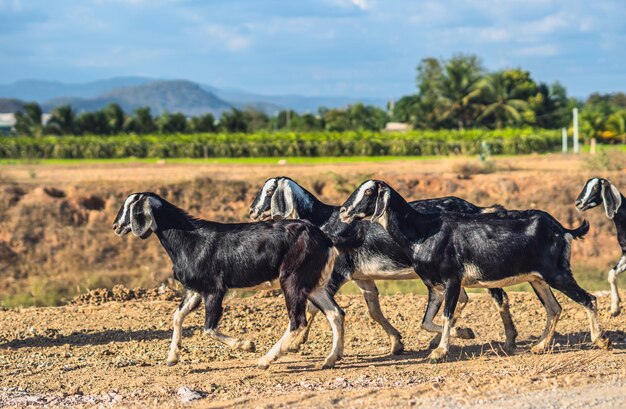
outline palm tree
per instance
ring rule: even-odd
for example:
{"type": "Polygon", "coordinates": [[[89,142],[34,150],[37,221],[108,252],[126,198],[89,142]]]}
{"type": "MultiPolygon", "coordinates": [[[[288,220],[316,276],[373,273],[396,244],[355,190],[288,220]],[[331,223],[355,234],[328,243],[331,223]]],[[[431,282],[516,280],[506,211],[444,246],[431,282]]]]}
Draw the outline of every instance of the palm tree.
{"type": "Polygon", "coordinates": [[[51,112],[51,116],[46,126],[46,132],[48,132],[59,135],[69,135],[75,133],[75,114],[70,105],[62,105],[57,107],[51,112]]]}
{"type": "Polygon", "coordinates": [[[15,128],[16,132],[20,135],[36,136],[40,136],[43,134],[42,119],[42,110],[38,103],[26,103],[21,110],[15,114],[15,121],[16,119],[15,128]]]}
{"type": "Polygon", "coordinates": [[[119,104],[115,103],[111,103],[104,108],[103,111],[107,119],[109,130],[111,134],[119,134],[123,130],[125,119],[125,115],[122,109],[119,104]]]}
{"type": "Polygon", "coordinates": [[[517,97],[517,91],[513,81],[509,81],[508,77],[504,71],[499,71],[484,77],[476,83],[475,88],[485,103],[483,110],[478,119],[483,120],[488,117],[492,116],[495,120],[496,128],[501,129],[505,123],[515,123],[521,121],[522,112],[528,108],[528,102],[517,97]]]}
{"type": "Polygon", "coordinates": [[[456,120],[457,128],[461,130],[470,125],[476,113],[476,108],[473,100],[478,96],[479,92],[476,88],[475,85],[480,78],[483,71],[480,62],[476,56],[470,56],[460,55],[453,58],[446,63],[444,71],[440,77],[438,86],[439,95],[438,108],[440,117],[445,120],[451,119],[456,120]]]}

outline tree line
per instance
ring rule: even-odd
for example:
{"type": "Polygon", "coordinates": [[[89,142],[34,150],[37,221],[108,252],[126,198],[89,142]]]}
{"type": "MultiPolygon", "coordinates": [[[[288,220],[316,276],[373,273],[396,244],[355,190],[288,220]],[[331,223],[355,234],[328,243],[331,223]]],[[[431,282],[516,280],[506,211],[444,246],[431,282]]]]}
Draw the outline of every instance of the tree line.
{"type": "Polygon", "coordinates": [[[382,130],[389,121],[406,122],[416,129],[475,129],[530,128],[557,129],[570,126],[572,108],[580,108],[580,124],[583,137],[626,142],[626,97],[624,93],[606,94],[594,93],[584,101],[568,96],[565,88],[558,82],[550,84],[535,81],[529,72],[519,68],[487,72],[477,56],[460,54],[447,59],[425,58],[417,65],[416,92],[401,98],[395,103],[390,103],[387,110],[359,103],[340,109],[320,108],[317,113],[300,114],[292,110],[283,110],[271,116],[252,108],[227,110],[216,119],[211,113],[190,118],[181,113],[164,113],[155,117],[147,106],[126,114],[118,104],[111,104],[99,111],[77,113],[68,105],[59,106],[52,110],[50,120],[43,126],[40,121],[42,110],[37,103],[28,103],[16,115],[16,132],[20,135],[107,135],[129,133],[137,134],[208,133],[250,133],[262,131],[331,132],[382,130]]]}
{"type": "Polygon", "coordinates": [[[100,110],[76,113],[70,105],[62,105],[53,109],[46,124],[41,124],[42,110],[38,103],[27,103],[16,115],[15,131],[19,135],[33,136],[50,135],[111,135],[129,133],[142,135],[158,133],[165,134],[182,133],[251,133],[261,131],[283,130],[304,132],[321,131],[339,132],[353,130],[379,130],[384,127],[388,119],[387,113],[378,107],[368,106],[358,103],[343,109],[333,109],[321,108],[316,115],[308,113],[300,114],[292,110],[283,110],[272,116],[251,108],[240,110],[235,108],[225,111],[216,119],[211,113],[198,116],[188,117],[181,113],[164,113],[158,116],[153,116],[149,107],[140,107],[127,115],[118,104],[113,103],[100,110]]]}

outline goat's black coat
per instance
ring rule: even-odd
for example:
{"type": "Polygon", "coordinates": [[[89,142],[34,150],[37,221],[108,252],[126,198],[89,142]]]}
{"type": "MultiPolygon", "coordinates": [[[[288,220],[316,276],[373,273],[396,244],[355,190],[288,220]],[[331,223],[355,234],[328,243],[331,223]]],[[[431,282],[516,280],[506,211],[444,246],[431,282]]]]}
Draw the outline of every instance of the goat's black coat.
{"type": "MultiPolygon", "coordinates": [[[[228,289],[252,287],[270,281],[278,279],[285,296],[292,329],[305,324],[305,305],[308,294],[321,284],[322,273],[328,261],[333,243],[320,229],[307,221],[291,220],[254,223],[225,224],[192,218],[185,212],[153,193],[140,193],[138,197],[133,216],[139,225],[151,222],[152,218],[156,226],[155,232],[172,261],[174,278],[186,288],[202,295],[207,307],[206,329],[215,329],[222,314],[221,302],[228,289]],[[140,201],[148,201],[151,214],[145,214],[145,205],[140,201]],[[150,199],[155,199],[155,205],[151,205],[150,199]]],[[[123,207],[118,214],[114,227],[121,230],[123,207]]]]}
{"type": "Polygon", "coordinates": [[[579,228],[572,230],[565,228],[544,212],[530,210],[499,212],[488,214],[463,214],[448,212],[436,214],[427,214],[415,210],[394,190],[382,181],[366,181],[349,198],[342,207],[342,220],[349,222],[358,214],[375,219],[385,218],[386,229],[411,260],[415,269],[427,286],[446,288],[445,318],[452,318],[461,286],[484,286],[514,277],[537,273],[547,283],[587,308],[595,308],[595,298],[579,287],[572,276],[569,264],[569,241],[573,238],[581,238],[589,229],[588,223],[583,223],[579,228]],[[357,201],[359,191],[363,197],[357,201]]]}

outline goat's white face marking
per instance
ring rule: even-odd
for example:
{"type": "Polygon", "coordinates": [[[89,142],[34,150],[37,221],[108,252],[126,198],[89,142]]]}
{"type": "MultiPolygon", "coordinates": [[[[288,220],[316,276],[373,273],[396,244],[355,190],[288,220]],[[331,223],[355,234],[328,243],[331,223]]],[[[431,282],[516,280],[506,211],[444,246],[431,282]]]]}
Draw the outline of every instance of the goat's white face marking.
{"type": "Polygon", "coordinates": [[[355,200],[351,205],[352,208],[354,208],[358,205],[365,195],[365,191],[374,187],[375,186],[375,182],[370,180],[363,184],[360,188],[355,199],[355,200]]]}
{"type": "Polygon", "coordinates": [[[250,215],[253,220],[258,220],[256,219],[264,220],[270,217],[270,204],[271,198],[275,191],[277,187],[277,178],[270,178],[265,183],[263,187],[258,195],[253,202],[250,209],[250,215]]]}
{"type": "MultiPolygon", "coordinates": [[[[590,197],[594,191],[594,187],[598,186],[599,189],[600,180],[598,178],[594,178],[589,181],[585,187],[584,194],[584,196],[580,199],[583,204],[585,204],[590,198],[590,197]]],[[[593,206],[598,205],[595,203],[588,203],[587,206],[593,206]]]]}
{"type": "Polygon", "coordinates": [[[124,203],[114,222],[115,234],[121,236],[126,234],[131,231],[130,224],[130,217],[133,204],[141,198],[141,195],[137,194],[130,194],[124,202],[124,203]]]}

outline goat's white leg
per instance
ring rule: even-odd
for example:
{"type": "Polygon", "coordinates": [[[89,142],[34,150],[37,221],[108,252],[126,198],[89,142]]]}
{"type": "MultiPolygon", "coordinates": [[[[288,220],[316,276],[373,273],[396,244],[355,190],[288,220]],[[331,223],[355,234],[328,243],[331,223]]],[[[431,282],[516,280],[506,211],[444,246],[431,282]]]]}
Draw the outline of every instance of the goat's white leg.
{"type": "Polygon", "coordinates": [[[610,284],[611,290],[611,307],[610,311],[612,316],[614,317],[619,315],[621,311],[619,291],[618,292],[617,280],[620,274],[626,270],[626,257],[622,257],[614,268],[610,270],[608,276],[608,280],[610,284]]]}
{"type": "Polygon", "coordinates": [[[324,288],[318,288],[309,295],[309,299],[319,308],[326,317],[332,330],[333,336],[332,348],[330,353],[325,360],[321,368],[326,369],[334,367],[337,361],[343,359],[344,339],[344,313],[336,303],[332,297],[330,297],[324,288]]]}
{"type": "Polygon", "coordinates": [[[549,285],[543,281],[532,281],[530,283],[543,305],[546,311],[547,318],[544,330],[539,340],[531,349],[532,352],[538,354],[545,352],[550,345],[554,335],[557,323],[559,319],[562,309],[551,290],[549,285]]]}
{"type": "Polygon", "coordinates": [[[320,311],[312,302],[308,302],[307,307],[307,311],[306,315],[307,323],[304,330],[300,334],[295,340],[294,338],[292,345],[288,345],[288,352],[296,352],[300,350],[301,345],[307,342],[310,330],[313,322],[316,316],[320,311]]]}
{"type": "Polygon", "coordinates": [[[242,339],[235,337],[230,336],[226,334],[222,333],[216,328],[212,329],[205,329],[205,334],[211,338],[219,342],[228,346],[233,349],[237,349],[249,352],[255,352],[255,344],[251,341],[242,339]]]}
{"type": "Polygon", "coordinates": [[[372,281],[354,280],[355,284],[359,287],[365,299],[371,318],[380,325],[388,336],[390,341],[392,355],[396,355],[401,354],[404,349],[404,345],[401,341],[402,337],[398,330],[386,319],[381,309],[379,301],[379,293],[375,283],[372,281]]]}
{"type": "Polygon", "coordinates": [[[289,346],[293,343],[295,338],[301,337],[305,329],[305,326],[302,326],[292,331],[291,328],[291,324],[289,324],[287,329],[283,335],[271,349],[262,357],[258,360],[257,366],[262,369],[267,369],[271,363],[275,361],[285,353],[288,352],[289,346]]]}
{"type": "Polygon", "coordinates": [[[199,306],[202,300],[201,295],[195,292],[188,291],[183,300],[179,305],[173,315],[173,334],[167,361],[167,366],[172,366],[178,363],[179,359],[179,355],[182,339],[182,327],[185,317],[199,306]]]}
{"type": "MultiPolygon", "coordinates": [[[[435,288],[429,288],[427,308],[423,319],[421,328],[429,332],[438,333],[431,340],[429,344],[429,348],[434,348],[441,343],[441,334],[443,331],[443,327],[434,323],[434,318],[438,312],[443,301],[443,293],[435,288]]],[[[474,339],[475,336],[471,328],[453,327],[450,333],[451,337],[457,337],[463,339],[474,339]]],[[[456,307],[459,311],[455,312],[455,316],[459,316],[468,301],[468,296],[464,289],[461,289],[459,300],[460,305],[456,307]]]]}
{"type": "Polygon", "coordinates": [[[451,331],[454,325],[456,304],[457,304],[461,289],[460,283],[455,281],[446,282],[445,295],[445,299],[443,319],[444,324],[439,346],[430,353],[429,360],[432,362],[440,362],[446,359],[448,355],[451,333],[451,331]]]}

